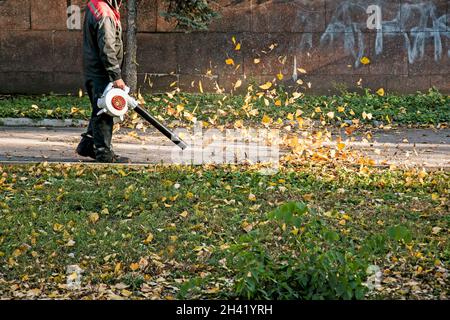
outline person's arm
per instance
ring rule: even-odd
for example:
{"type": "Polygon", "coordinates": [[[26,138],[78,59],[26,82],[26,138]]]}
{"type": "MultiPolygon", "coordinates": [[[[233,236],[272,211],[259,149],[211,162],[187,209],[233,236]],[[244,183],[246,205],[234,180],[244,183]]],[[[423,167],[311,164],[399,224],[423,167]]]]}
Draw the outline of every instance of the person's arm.
{"type": "Polygon", "coordinates": [[[103,64],[108,74],[109,80],[114,83],[115,87],[123,89],[125,88],[125,84],[122,79],[121,71],[121,67],[117,58],[117,53],[115,48],[116,44],[116,30],[115,23],[113,19],[109,17],[106,17],[98,22],[97,38],[98,44],[100,51],[100,57],[103,64]]]}

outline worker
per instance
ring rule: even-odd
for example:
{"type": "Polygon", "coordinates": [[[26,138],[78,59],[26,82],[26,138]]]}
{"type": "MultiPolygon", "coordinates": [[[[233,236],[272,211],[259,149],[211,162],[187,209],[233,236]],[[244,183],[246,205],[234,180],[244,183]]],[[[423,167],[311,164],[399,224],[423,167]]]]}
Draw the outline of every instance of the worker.
{"type": "Polygon", "coordinates": [[[121,70],[123,59],[123,52],[122,29],[119,12],[122,0],[91,0],[87,2],[83,31],[83,70],[86,90],[89,96],[92,107],[92,113],[87,132],[83,134],[76,151],[80,156],[94,158],[97,162],[108,163],[120,163],[129,162],[129,158],[117,156],[112,149],[113,118],[107,114],[96,115],[100,110],[97,105],[97,101],[102,95],[108,84],[112,81],[115,88],[126,89],[126,84],[122,79],[121,70]]]}

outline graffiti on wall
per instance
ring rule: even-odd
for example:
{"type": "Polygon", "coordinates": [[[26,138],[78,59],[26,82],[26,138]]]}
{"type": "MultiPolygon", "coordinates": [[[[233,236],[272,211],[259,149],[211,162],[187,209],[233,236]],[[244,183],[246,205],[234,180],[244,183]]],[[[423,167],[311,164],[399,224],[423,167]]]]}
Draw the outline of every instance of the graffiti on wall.
{"type": "MultiPolygon", "coordinates": [[[[441,59],[444,53],[444,41],[450,40],[450,29],[447,23],[448,19],[448,15],[438,16],[436,5],[431,2],[413,4],[402,4],[399,9],[393,20],[386,20],[380,19],[380,26],[376,29],[375,45],[375,54],[378,55],[383,52],[385,38],[397,37],[401,40],[407,50],[409,63],[414,63],[415,61],[424,57],[426,44],[431,43],[434,47],[434,59],[437,61],[441,59]]],[[[367,46],[363,32],[369,22],[362,22],[354,21],[352,17],[361,13],[367,13],[368,6],[362,5],[360,1],[344,1],[336,9],[324,33],[321,37],[321,44],[332,43],[339,37],[343,37],[344,47],[346,51],[354,56],[355,60],[355,67],[359,66],[360,60],[363,56],[367,46]]],[[[450,49],[446,53],[450,58],[450,49]]],[[[383,4],[378,4],[381,8],[383,4]]]]}
{"type": "MultiPolygon", "coordinates": [[[[392,20],[383,20],[383,13],[389,10],[391,6],[385,6],[386,0],[346,0],[340,2],[332,14],[329,22],[320,38],[320,46],[335,45],[337,41],[342,41],[345,52],[353,56],[355,67],[359,67],[361,59],[369,46],[365,32],[368,28],[376,33],[374,46],[376,56],[383,53],[385,40],[391,38],[398,38],[406,49],[409,63],[412,64],[425,56],[425,48],[430,43],[434,49],[434,60],[439,61],[446,53],[450,58],[450,48],[445,52],[446,47],[445,43],[450,40],[450,13],[439,16],[436,4],[430,1],[411,3],[404,3],[399,6],[392,20]]],[[[318,11],[310,11],[305,9],[304,4],[311,5],[313,0],[293,0],[256,0],[255,5],[290,3],[295,7],[297,24],[309,30],[313,30],[312,26],[318,25],[317,18],[318,11]]],[[[81,30],[81,9],[75,5],[70,5],[67,10],[68,15],[67,24],[68,29],[81,30]]],[[[306,51],[314,47],[312,32],[304,32],[301,37],[299,48],[292,48],[306,51]]],[[[243,0],[232,0],[228,6],[234,6],[245,1],[243,0]]]]}

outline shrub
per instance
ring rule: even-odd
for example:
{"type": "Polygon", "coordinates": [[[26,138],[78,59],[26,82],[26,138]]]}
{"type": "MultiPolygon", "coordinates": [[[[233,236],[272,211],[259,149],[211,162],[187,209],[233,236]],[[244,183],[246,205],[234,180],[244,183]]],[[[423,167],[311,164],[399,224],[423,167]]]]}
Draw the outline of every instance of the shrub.
{"type": "Polygon", "coordinates": [[[281,236],[277,235],[277,230],[267,230],[274,232],[268,238],[263,230],[256,230],[239,239],[238,243],[230,249],[228,261],[236,273],[234,290],[236,297],[250,299],[362,299],[367,291],[363,283],[368,264],[355,253],[355,249],[350,241],[341,236],[331,228],[303,203],[299,202],[291,202],[286,204],[269,214],[269,218],[277,222],[268,225],[278,227],[282,230],[281,236]]]}

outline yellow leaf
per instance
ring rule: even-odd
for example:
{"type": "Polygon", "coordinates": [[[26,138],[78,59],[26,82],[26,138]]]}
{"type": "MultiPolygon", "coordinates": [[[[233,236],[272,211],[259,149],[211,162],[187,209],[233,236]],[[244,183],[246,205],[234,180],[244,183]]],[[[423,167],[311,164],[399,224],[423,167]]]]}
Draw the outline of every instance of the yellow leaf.
{"type": "Polygon", "coordinates": [[[241,226],[242,226],[242,227],[246,232],[250,232],[253,228],[253,225],[249,223],[246,221],[244,221],[241,226]]]}
{"type": "Polygon", "coordinates": [[[372,115],[371,113],[366,113],[365,110],[362,114],[363,119],[366,119],[371,120],[373,116],[372,115]]]}
{"type": "Polygon", "coordinates": [[[371,61],[370,60],[368,57],[364,57],[363,58],[362,57],[360,61],[363,65],[367,65],[370,64],[371,61]]]}
{"type": "Polygon", "coordinates": [[[253,194],[249,194],[248,199],[251,201],[256,201],[256,196],[253,194]]]}
{"type": "Polygon", "coordinates": [[[220,291],[220,287],[216,287],[206,290],[206,293],[210,294],[214,294],[220,291]]]}
{"type": "Polygon", "coordinates": [[[254,64],[259,64],[261,60],[259,58],[255,58],[254,60],[254,64]]]}
{"type": "Polygon", "coordinates": [[[303,74],[306,74],[307,72],[305,69],[301,68],[297,68],[298,71],[303,74]]]}
{"type": "Polygon", "coordinates": [[[17,258],[18,257],[22,254],[22,251],[18,249],[14,250],[14,251],[12,255],[17,258]]]}
{"type": "Polygon", "coordinates": [[[337,108],[338,110],[338,112],[343,113],[345,110],[345,108],[341,106],[337,108]]]}
{"type": "Polygon", "coordinates": [[[97,213],[90,213],[89,215],[89,219],[92,223],[96,223],[99,219],[99,214],[97,213]]]}
{"type": "Polygon", "coordinates": [[[275,105],[277,106],[281,106],[282,104],[281,99],[280,101],[279,99],[275,101],[275,105]]]}
{"type": "Polygon", "coordinates": [[[188,216],[188,212],[187,211],[183,211],[180,215],[181,217],[186,218],[188,216]]]}
{"type": "Polygon", "coordinates": [[[116,274],[120,272],[121,270],[122,265],[120,262],[116,264],[114,270],[114,271],[116,274]]]}
{"type": "Polygon", "coordinates": [[[176,106],[176,109],[178,113],[182,112],[184,109],[184,105],[180,104],[176,106]]]}
{"type": "Polygon", "coordinates": [[[384,88],[381,88],[375,92],[380,96],[384,96],[385,95],[385,91],[384,88]]]}
{"type": "Polygon", "coordinates": [[[125,289],[124,289],[121,291],[121,295],[127,297],[131,296],[132,294],[133,293],[125,289]]]}
{"type": "Polygon", "coordinates": [[[229,58],[225,60],[225,63],[228,65],[234,65],[235,64],[233,59],[231,58],[229,58]]]}
{"type": "Polygon", "coordinates": [[[439,199],[439,195],[437,193],[433,193],[431,196],[432,200],[438,200],[439,199]]]}
{"type": "Polygon", "coordinates": [[[262,119],[262,123],[265,125],[269,125],[273,120],[273,119],[266,115],[264,115],[262,119]]]}
{"type": "Polygon", "coordinates": [[[272,87],[272,83],[270,82],[266,82],[266,83],[258,87],[264,90],[267,90],[271,88],[272,87]]]}
{"type": "Polygon", "coordinates": [[[303,199],[307,201],[311,201],[313,197],[313,194],[311,193],[305,193],[302,197],[303,199]]]}
{"type": "Polygon", "coordinates": [[[242,85],[242,81],[239,79],[238,79],[235,84],[234,86],[234,90],[235,90],[241,86],[242,85]]]}
{"type": "Polygon", "coordinates": [[[204,93],[202,85],[202,83],[199,79],[199,89],[200,93],[204,93]]]}
{"type": "Polygon", "coordinates": [[[152,233],[149,233],[147,237],[143,242],[145,244],[149,244],[147,243],[153,242],[151,241],[155,238],[154,237],[152,233]]]}
{"type": "Polygon", "coordinates": [[[319,113],[323,112],[322,111],[320,107],[316,107],[314,111],[314,112],[319,113]]]}
{"type": "Polygon", "coordinates": [[[83,90],[81,89],[79,89],[78,95],[81,99],[83,96],[83,90]]]}
{"type": "Polygon", "coordinates": [[[63,230],[64,228],[64,226],[58,223],[56,223],[53,225],[53,229],[55,232],[59,232],[63,230]]]}
{"type": "Polygon", "coordinates": [[[337,144],[337,148],[340,152],[341,151],[345,148],[345,144],[341,142],[337,144]]]}
{"type": "Polygon", "coordinates": [[[130,269],[133,271],[135,271],[139,269],[139,264],[137,263],[133,263],[130,265],[130,269]]]}
{"type": "Polygon", "coordinates": [[[234,123],[234,127],[237,128],[242,128],[244,125],[242,120],[238,120],[234,123]]]}
{"type": "Polygon", "coordinates": [[[235,47],[235,50],[238,51],[241,49],[241,44],[239,43],[237,43],[235,47]]]}
{"type": "Polygon", "coordinates": [[[236,44],[236,39],[233,35],[232,40],[233,44],[236,44]]]}
{"type": "Polygon", "coordinates": [[[280,81],[283,80],[284,77],[282,73],[281,72],[277,74],[278,81],[279,79],[280,81]]]}

